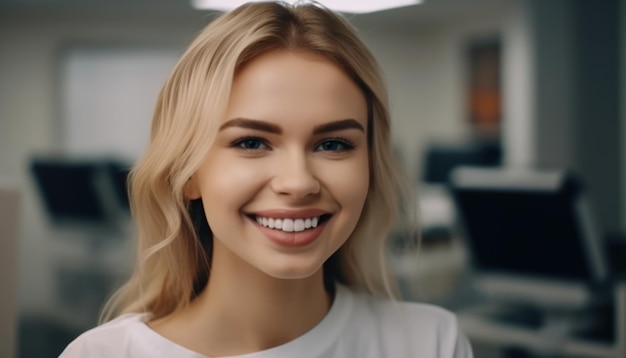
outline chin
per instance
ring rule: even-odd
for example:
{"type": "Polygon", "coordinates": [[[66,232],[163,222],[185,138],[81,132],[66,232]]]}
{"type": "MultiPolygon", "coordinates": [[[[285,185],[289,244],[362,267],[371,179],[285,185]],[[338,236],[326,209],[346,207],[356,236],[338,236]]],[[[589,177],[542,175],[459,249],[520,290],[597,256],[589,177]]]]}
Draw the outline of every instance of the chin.
{"type": "Polygon", "coordinates": [[[310,278],[323,270],[323,262],[312,262],[308,264],[301,261],[299,262],[279,262],[276,259],[271,267],[267,266],[260,270],[267,275],[276,279],[293,280],[298,280],[310,278]]]}

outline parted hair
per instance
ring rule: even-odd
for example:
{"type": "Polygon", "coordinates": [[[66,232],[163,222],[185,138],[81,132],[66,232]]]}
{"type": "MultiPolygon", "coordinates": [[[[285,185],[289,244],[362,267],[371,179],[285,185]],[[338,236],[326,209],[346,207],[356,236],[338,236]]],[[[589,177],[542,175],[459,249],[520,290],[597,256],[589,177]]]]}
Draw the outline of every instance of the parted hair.
{"type": "Polygon", "coordinates": [[[370,186],[361,216],[355,229],[345,243],[324,265],[325,284],[339,283],[364,290],[378,296],[394,297],[396,289],[385,261],[385,242],[398,212],[400,195],[407,187],[394,160],[391,147],[387,92],[377,62],[345,18],[315,3],[287,4],[272,2],[246,4],[211,21],[190,44],[166,81],[158,97],[154,112],[148,148],[132,169],[129,182],[131,209],[136,226],[137,247],[135,268],[129,280],[108,300],[101,317],[102,322],[127,312],[149,312],[155,320],[185,307],[200,293],[210,279],[212,237],[200,201],[185,199],[184,188],[189,178],[194,174],[213,142],[219,125],[225,114],[234,77],[240,67],[262,54],[275,50],[306,52],[321,55],[341,68],[364,93],[368,107],[368,141],[370,168],[370,186]]]}

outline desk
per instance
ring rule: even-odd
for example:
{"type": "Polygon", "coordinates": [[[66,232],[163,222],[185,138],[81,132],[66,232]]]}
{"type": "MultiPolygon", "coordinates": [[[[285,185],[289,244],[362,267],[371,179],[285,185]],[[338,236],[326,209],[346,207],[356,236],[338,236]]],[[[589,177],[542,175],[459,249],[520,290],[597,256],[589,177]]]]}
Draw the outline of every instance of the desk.
{"type": "Polygon", "coordinates": [[[547,353],[560,355],[568,357],[593,358],[626,358],[626,283],[622,283],[616,286],[614,298],[615,302],[615,340],[614,344],[592,342],[566,338],[559,342],[550,341],[544,332],[540,330],[534,330],[495,321],[470,311],[458,311],[459,322],[471,341],[483,343],[503,348],[510,347],[517,347],[540,353],[547,353]]]}

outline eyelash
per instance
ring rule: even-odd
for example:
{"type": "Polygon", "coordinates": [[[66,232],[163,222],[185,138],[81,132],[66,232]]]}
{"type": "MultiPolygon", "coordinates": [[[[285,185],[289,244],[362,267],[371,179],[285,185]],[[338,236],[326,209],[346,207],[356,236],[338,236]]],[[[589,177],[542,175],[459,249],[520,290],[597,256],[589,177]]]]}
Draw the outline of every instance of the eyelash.
{"type": "MultiPolygon", "coordinates": [[[[269,150],[271,149],[266,140],[262,138],[258,137],[250,136],[244,136],[246,137],[241,137],[231,142],[231,147],[240,149],[246,151],[252,151],[269,150]],[[266,148],[247,148],[243,147],[244,143],[249,141],[259,141],[257,142],[266,148]]],[[[345,152],[353,150],[355,146],[352,142],[342,137],[330,137],[332,138],[327,138],[319,142],[315,146],[314,151],[318,151],[317,148],[322,145],[330,142],[338,144],[344,147],[342,149],[334,150],[327,150],[327,152],[345,152]]]]}
{"type": "Polygon", "coordinates": [[[332,143],[337,143],[343,146],[345,148],[341,149],[332,151],[333,152],[347,152],[353,150],[356,146],[350,141],[345,138],[341,137],[330,137],[332,138],[327,138],[321,141],[317,144],[315,148],[317,148],[322,145],[322,144],[331,142],[332,143]]]}
{"type": "Polygon", "coordinates": [[[247,137],[242,137],[237,139],[232,142],[231,143],[231,147],[232,147],[247,151],[252,151],[265,150],[269,149],[269,145],[267,143],[263,138],[250,136],[245,136],[247,137]],[[248,141],[257,141],[261,144],[266,147],[261,149],[257,148],[246,148],[241,145],[248,141]]]}

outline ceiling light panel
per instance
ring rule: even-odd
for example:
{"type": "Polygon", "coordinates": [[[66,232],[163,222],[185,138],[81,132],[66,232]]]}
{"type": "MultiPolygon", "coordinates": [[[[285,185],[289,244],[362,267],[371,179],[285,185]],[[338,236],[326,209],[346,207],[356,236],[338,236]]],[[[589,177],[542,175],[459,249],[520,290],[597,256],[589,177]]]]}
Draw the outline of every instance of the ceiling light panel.
{"type": "MultiPolygon", "coordinates": [[[[423,0],[322,0],[317,2],[332,10],[347,13],[367,13],[385,10],[393,8],[419,4],[423,0]]],[[[260,2],[268,0],[247,0],[242,1],[224,0],[191,0],[192,6],[197,9],[210,10],[228,11],[248,2],[260,2]]],[[[298,0],[285,1],[292,4],[298,2],[298,0]]]]}

